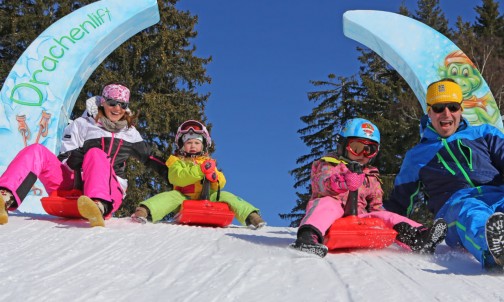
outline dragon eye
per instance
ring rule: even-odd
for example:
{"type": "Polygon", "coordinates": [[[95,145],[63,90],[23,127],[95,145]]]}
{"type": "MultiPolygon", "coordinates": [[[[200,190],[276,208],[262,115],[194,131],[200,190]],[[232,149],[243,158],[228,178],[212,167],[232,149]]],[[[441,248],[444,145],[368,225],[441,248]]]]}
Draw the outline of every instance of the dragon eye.
{"type": "Polygon", "coordinates": [[[450,69],[450,73],[453,77],[454,76],[458,75],[458,71],[457,67],[453,67],[450,69]]]}
{"type": "Polygon", "coordinates": [[[469,69],[467,68],[463,68],[462,73],[462,74],[464,77],[468,77],[469,75],[469,69]]]}

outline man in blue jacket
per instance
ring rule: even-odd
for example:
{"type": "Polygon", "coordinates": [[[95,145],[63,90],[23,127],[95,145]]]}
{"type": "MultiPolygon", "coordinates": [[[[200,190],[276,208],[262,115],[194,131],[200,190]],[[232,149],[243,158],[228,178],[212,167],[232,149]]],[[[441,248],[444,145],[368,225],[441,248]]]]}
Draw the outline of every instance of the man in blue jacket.
{"type": "Polygon", "coordinates": [[[454,80],[444,79],[429,85],[426,98],[429,121],[426,126],[419,143],[407,152],[400,171],[395,180],[395,185],[390,199],[384,204],[387,209],[403,215],[409,215],[421,194],[425,196],[428,209],[439,218],[444,218],[449,227],[445,242],[450,246],[462,245],[478,259],[484,267],[504,266],[504,135],[499,129],[487,124],[472,127],[466,119],[462,118],[462,89],[454,80]]]}

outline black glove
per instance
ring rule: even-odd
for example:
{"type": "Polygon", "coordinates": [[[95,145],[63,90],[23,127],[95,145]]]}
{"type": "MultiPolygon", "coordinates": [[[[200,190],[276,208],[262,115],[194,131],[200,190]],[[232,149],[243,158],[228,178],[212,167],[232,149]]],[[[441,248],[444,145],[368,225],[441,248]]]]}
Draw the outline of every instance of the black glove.
{"type": "Polygon", "coordinates": [[[80,149],[75,149],[70,152],[70,155],[66,163],[71,169],[76,170],[80,170],[82,167],[84,156],[84,152],[80,149]]]}

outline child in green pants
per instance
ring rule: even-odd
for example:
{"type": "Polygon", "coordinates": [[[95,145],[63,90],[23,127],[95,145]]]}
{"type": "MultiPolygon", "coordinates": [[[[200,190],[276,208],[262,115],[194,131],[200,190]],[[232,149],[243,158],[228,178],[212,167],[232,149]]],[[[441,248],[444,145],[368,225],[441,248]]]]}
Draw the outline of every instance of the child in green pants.
{"type": "Polygon", "coordinates": [[[227,184],[224,174],[216,168],[215,160],[208,155],[208,149],[212,144],[211,138],[206,128],[200,121],[188,120],[179,127],[175,139],[178,148],[174,155],[170,156],[166,162],[168,169],[168,180],[174,187],[172,191],[160,193],[142,202],[131,217],[134,221],[145,223],[149,216],[153,222],[159,221],[168,214],[179,210],[183,201],[189,199],[199,199],[203,188],[203,180],[210,182],[210,201],[216,201],[220,194],[218,201],[227,203],[229,207],[239,222],[246,225],[252,229],[259,229],[267,224],[261,217],[258,209],[239,197],[229,192],[223,191],[217,192],[227,184]]]}

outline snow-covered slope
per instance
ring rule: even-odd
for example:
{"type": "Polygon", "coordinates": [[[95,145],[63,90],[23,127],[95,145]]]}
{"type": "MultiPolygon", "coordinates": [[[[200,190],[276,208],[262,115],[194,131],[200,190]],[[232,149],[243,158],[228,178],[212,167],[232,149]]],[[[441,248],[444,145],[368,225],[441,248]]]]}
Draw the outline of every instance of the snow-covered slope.
{"type": "Polygon", "coordinates": [[[409,301],[504,301],[504,274],[485,272],[469,253],[452,250],[442,243],[434,256],[413,255],[394,245],[383,250],[359,251],[331,254],[322,259],[286,248],[295,238],[296,228],[269,227],[256,231],[237,226],[226,228],[208,228],[165,224],[136,224],[125,218],[108,220],[106,228],[88,228],[86,221],[61,219],[43,215],[17,213],[11,216],[8,224],[0,226],[0,301],[249,301],[409,301]]]}

